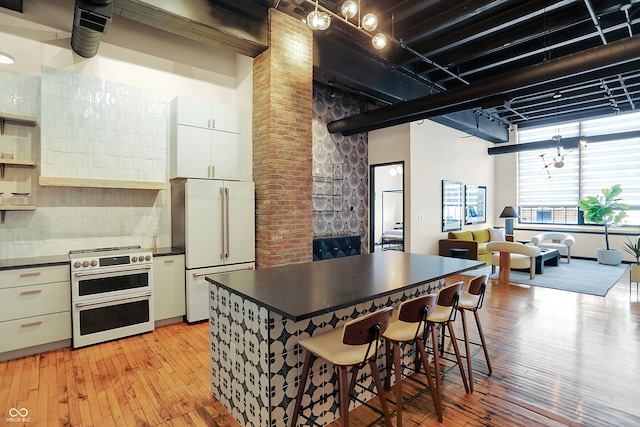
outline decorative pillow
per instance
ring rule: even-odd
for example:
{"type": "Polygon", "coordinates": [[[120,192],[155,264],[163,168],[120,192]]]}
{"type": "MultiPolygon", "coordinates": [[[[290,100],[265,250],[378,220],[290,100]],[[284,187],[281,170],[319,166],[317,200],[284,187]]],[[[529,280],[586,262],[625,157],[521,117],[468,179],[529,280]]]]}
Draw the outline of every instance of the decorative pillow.
{"type": "Polygon", "coordinates": [[[490,228],[489,230],[490,234],[490,241],[506,241],[505,234],[505,230],[503,229],[490,228]]]}

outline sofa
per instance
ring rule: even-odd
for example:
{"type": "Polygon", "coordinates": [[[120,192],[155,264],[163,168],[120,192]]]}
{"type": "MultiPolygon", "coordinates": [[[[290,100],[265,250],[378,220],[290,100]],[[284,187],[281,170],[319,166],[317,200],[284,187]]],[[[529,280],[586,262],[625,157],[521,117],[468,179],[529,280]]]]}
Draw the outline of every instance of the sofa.
{"type": "Polygon", "coordinates": [[[448,233],[448,238],[439,240],[439,256],[452,256],[451,249],[468,249],[468,253],[467,258],[485,262],[486,265],[491,265],[492,255],[486,248],[487,243],[491,241],[513,241],[513,236],[504,236],[504,229],[494,229],[487,228],[485,229],[470,231],[457,231],[448,233]]]}

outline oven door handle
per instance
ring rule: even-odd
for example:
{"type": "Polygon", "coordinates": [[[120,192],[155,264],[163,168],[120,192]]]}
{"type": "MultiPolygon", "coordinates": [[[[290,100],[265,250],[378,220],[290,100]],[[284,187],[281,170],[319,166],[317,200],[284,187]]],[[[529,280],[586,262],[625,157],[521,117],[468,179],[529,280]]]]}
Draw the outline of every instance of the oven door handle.
{"type": "Polygon", "coordinates": [[[85,307],[100,305],[107,303],[120,302],[134,299],[138,299],[142,297],[151,297],[153,292],[145,292],[147,293],[133,295],[128,297],[122,298],[111,299],[107,301],[104,300],[96,302],[82,303],[83,302],[76,303],[76,307],[80,308],[85,307]]]}
{"type": "Polygon", "coordinates": [[[114,273],[124,273],[140,271],[147,271],[151,270],[151,266],[145,266],[140,268],[130,269],[125,269],[105,271],[93,272],[78,272],[74,273],[74,277],[84,277],[105,275],[111,275],[114,273]]]}

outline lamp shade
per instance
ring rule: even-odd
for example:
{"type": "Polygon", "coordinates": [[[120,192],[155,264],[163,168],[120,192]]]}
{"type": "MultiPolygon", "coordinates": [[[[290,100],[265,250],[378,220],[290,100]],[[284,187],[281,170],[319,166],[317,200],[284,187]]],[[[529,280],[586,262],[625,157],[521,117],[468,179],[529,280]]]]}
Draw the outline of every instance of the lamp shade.
{"type": "Polygon", "coordinates": [[[500,215],[500,218],[519,218],[519,216],[516,209],[512,206],[506,206],[500,215]]]}

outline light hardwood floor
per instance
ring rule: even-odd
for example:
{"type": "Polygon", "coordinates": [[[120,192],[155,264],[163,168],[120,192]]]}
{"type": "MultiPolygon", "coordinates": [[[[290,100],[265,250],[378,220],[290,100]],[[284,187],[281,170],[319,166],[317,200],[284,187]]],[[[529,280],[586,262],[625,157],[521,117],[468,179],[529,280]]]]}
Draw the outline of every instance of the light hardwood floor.
{"type": "MultiPolygon", "coordinates": [[[[445,377],[443,385],[444,423],[437,423],[429,393],[405,404],[403,426],[639,426],[640,421],[640,304],[635,288],[630,294],[627,273],[605,298],[506,283],[491,282],[481,315],[493,363],[493,374],[488,376],[481,351],[474,356],[475,393],[465,395],[458,372],[452,369],[445,377]]],[[[208,324],[187,325],[182,323],[159,328],[150,333],[75,350],[64,349],[0,363],[0,425],[55,426],[234,426],[239,425],[210,394],[208,324]],[[28,408],[31,423],[7,422],[9,408],[28,408]]],[[[365,426],[375,421],[378,415],[364,406],[352,412],[352,426],[365,426]]],[[[409,394],[415,386],[404,380],[403,389],[409,394]]],[[[456,275],[451,281],[468,278],[456,275]]],[[[339,419],[331,426],[341,426],[339,419]]]]}

